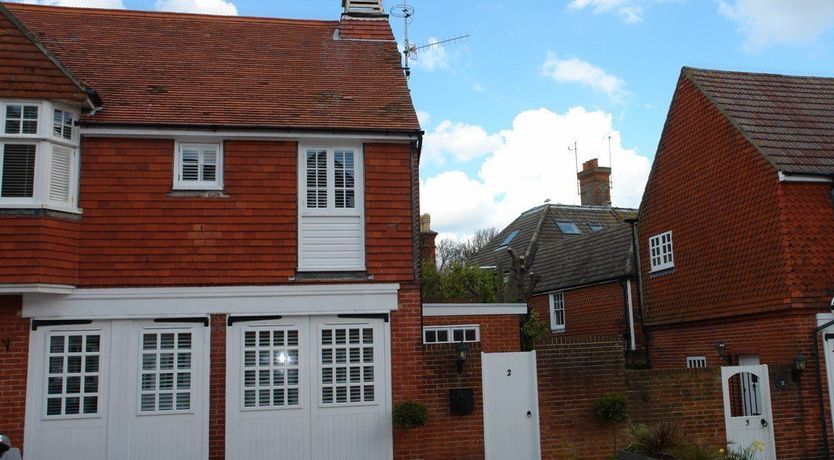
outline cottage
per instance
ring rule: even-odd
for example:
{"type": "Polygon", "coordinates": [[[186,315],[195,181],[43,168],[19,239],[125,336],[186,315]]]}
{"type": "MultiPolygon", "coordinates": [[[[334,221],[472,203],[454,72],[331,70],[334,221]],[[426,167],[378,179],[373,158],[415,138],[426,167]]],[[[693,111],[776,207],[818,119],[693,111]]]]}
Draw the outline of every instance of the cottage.
{"type": "Polygon", "coordinates": [[[756,439],[765,443],[764,458],[829,458],[831,449],[834,349],[831,306],[834,284],[834,210],[832,191],[834,160],[832,147],[834,79],[719,71],[682,68],[640,209],[639,241],[644,291],[644,308],[651,363],[658,368],[724,366],[725,423],[728,439],[744,448],[756,439]]]}

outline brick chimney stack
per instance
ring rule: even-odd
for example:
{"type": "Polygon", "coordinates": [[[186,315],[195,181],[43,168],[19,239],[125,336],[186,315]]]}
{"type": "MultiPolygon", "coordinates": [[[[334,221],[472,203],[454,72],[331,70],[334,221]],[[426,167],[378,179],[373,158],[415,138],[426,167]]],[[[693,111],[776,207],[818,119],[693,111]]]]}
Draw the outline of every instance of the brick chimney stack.
{"type": "Polygon", "coordinates": [[[438,233],[431,230],[431,219],[430,214],[422,214],[420,220],[420,252],[421,260],[426,261],[431,261],[431,263],[435,263],[436,259],[436,249],[435,240],[438,233]]]}
{"type": "Polygon", "coordinates": [[[582,171],[577,174],[580,184],[581,205],[586,206],[591,205],[598,206],[611,206],[610,187],[610,182],[611,168],[598,166],[598,159],[592,159],[583,163],[582,171]]]}

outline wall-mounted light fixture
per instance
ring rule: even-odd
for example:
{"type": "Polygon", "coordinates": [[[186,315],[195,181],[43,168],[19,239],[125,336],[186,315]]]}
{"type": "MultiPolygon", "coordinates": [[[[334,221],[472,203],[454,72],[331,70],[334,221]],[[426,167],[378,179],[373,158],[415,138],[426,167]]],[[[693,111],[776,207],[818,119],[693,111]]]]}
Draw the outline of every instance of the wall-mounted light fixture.
{"type": "Polygon", "coordinates": [[[719,357],[725,360],[728,364],[732,364],[732,355],[727,353],[727,346],[724,341],[719,341],[715,347],[717,353],[719,357]]]}
{"type": "Polygon", "coordinates": [[[456,368],[458,373],[461,373],[463,371],[463,367],[468,357],[468,345],[464,342],[459,342],[455,348],[456,360],[456,368]]]}
{"type": "Polygon", "coordinates": [[[807,361],[803,353],[800,350],[794,358],[793,362],[792,373],[793,380],[797,381],[799,377],[806,367],[807,361]]]}

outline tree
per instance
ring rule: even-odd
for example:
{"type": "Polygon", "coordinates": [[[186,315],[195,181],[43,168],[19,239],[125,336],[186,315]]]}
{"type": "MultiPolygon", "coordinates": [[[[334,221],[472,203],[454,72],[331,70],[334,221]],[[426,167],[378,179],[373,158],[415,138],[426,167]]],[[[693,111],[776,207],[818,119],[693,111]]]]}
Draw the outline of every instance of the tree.
{"type": "Polygon", "coordinates": [[[494,227],[489,227],[476,231],[470,238],[460,241],[452,239],[443,239],[439,241],[436,246],[436,258],[439,271],[444,272],[450,267],[455,264],[464,264],[500,233],[498,228],[494,227]]]}

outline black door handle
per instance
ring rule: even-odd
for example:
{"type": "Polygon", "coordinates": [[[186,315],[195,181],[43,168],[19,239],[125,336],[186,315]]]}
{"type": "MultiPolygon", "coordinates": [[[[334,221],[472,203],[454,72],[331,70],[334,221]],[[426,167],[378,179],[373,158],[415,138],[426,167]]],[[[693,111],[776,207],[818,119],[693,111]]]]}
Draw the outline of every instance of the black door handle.
{"type": "Polygon", "coordinates": [[[527,413],[527,417],[532,417],[532,412],[528,410],[527,413]]]}
{"type": "Polygon", "coordinates": [[[766,427],[768,426],[768,422],[764,419],[761,419],[761,423],[762,427],[766,427]]]}

